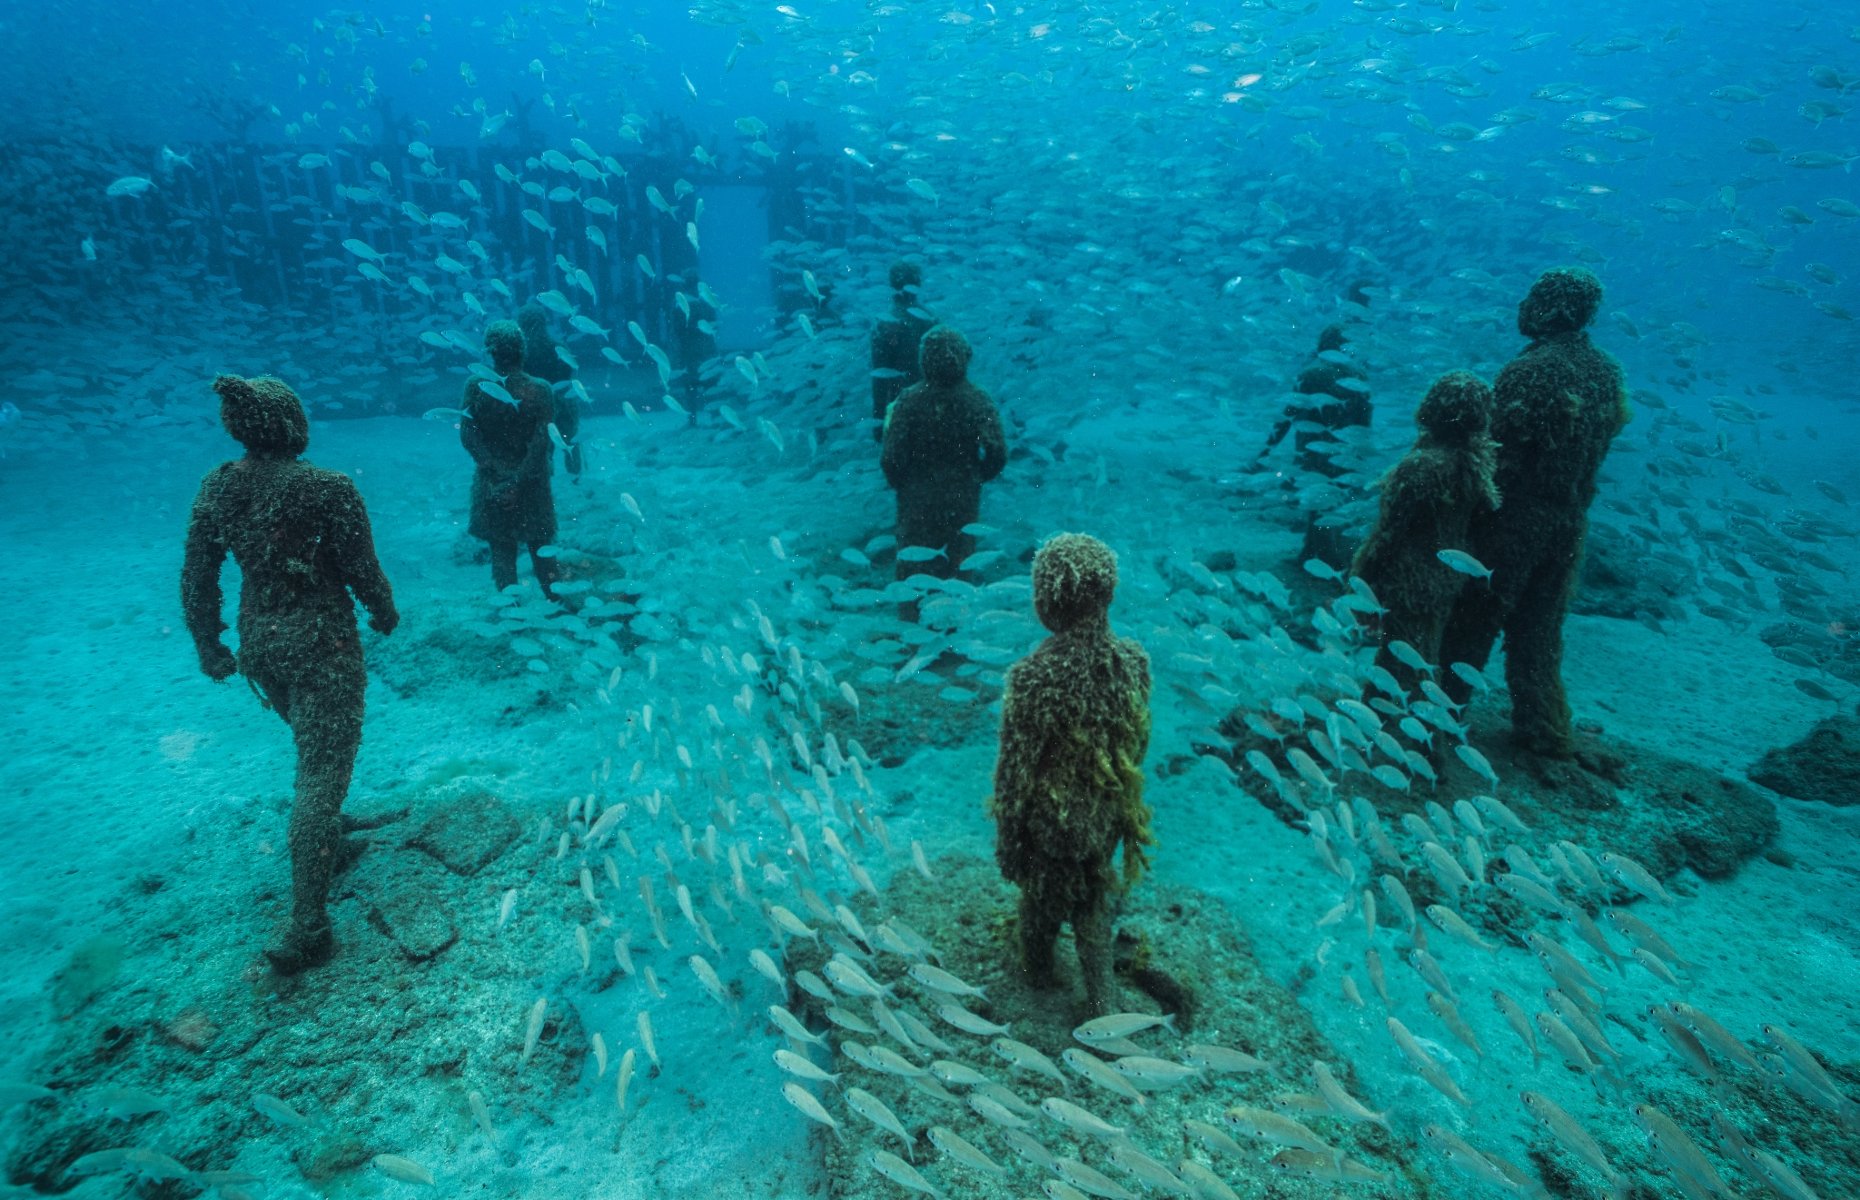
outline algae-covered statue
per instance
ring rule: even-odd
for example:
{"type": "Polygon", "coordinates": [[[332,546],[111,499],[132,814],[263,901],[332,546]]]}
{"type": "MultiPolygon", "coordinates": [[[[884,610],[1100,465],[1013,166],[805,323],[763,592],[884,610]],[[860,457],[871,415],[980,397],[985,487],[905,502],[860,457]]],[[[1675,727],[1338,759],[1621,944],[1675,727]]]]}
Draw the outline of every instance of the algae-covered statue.
{"type": "Polygon", "coordinates": [[[919,572],[949,578],[973,547],[973,538],[962,529],[978,520],[982,484],[998,476],[1006,463],[1006,446],[1000,419],[991,396],[966,379],[973,350],[962,334],[946,326],[937,326],[924,335],[920,352],[923,381],[906,390],[893,405],[885,424],[881,463],[885,477],[897,494],[897,538],[900,547],[924,547],[939,553],[928,561],[911,561],[901,553],[896,569],[900,578],[919,572]]]}
{"type": "Polygon", "coordinates": [[[1263,460],[1297,426],[1301,426],[1294,436],[1295,458],[1299,468],[1334,478],[1347,472],[1345,467],[1332,461],[1332,455],[1343,446],[1331,431],[1370,425],[1372,406],[1364,372],[1347,354],[1348,337],[1343,325],[1330,325],[1321,331],[1313,357],[1301,370],[1294,384],[1294,392],[1304,399],[1287,405],[1255,461],[1263,460]]]}
{"type": "Polygon", "coordinates": [[[1073,927],[1088,1009],[1099,1014],[1113,1007],[1111,916],[1114,899],[1138,879],[1147,862],[1142,848],[1152,843],[1141,768],[1150,733],[1148,656],[1135,641],[1114,635],[1107,616],[1117,581],[1115,556],[1104,543],[1085,535],[1062,533],[1048,540],[1036,554],[1032,571],[1035,613],[1051,634],[1033,653],[1010,668],[1006,677],[994,791],[987,808],[997,825],[996,859],[1004,877],[1019,886],[1019,935],[1022,966],[1035,986],[1050,986],[1055,977],[1055,945],[1063,923],[1073,927]],[[1120,846],[1123,852],[1122,874],[1113,866],[1120,846]]]}
{"type": "MultiPolygon", "coordinates": [[[[1575,753],[1573,726],[1561,676],[1562,627],[1576,585],[1598,473],[1612,441],[1629,418],[1622,369],[1612,357],[1592,345],[1585,330],[1600,309],[1603,288],[1593,274],[1583,268],[1558,268],[1541,275],[1519,306],[1518,329],[1531,343],[1497,376],[1492,437],[1498,444],[1496,480],[1502,503],[1496,511],[1475,517],[1466,548],[1492,572],[1486,585],[1463,588],[1442,639],[1440,661],[1483,667],[1500,632],[1504,634],[1514,737],[1522,746],[1548,757],[1572,757],[1575,753]]],[[[1449,672],[1442,681],[1450,696],[1461,702],[1471,693],[1467,683],[1449,672]]]]}
{"type": "Polygon", "coordinates": [[[583,459],[579,439],[581,411],[576,398],[561,389],[574,378],[574,370],[558,351],[559,347],[549,331],[547,311],[540,304],[525,304],[518,312],[517,322],[524,339],[525,351],[522,366],[524,373],[548,385],[554,397],[554,424],[565,446],[562,464],[572,480],[580,477],[583,459]]]}
{"type": "Polygon", "coordinates": [[[920,381],[919,348],[922,338],[935,324],[935,318],[919,306],[918,293],[922,283],[922,270],[917,264],[900,260],[889,269],[889,284],[893,290],[892,310],[889,316],[875,323],[871,340],[871,388],[875,438],[883,440],[883,426],[889,406],[907,388],[920,381]]]}
{"type": "Polygon", "coordinates": [[[556,414],[548,386],[521,371],[526,347],[518,324],[499,320],[486,327],[485,342],[502,396],[493,393],[476,377],[466,384],[459,427],[462,444],[476,465],[471,492],[470,533],[489,544],[494,585],[500,590],[517,583],[516,557],[519,544],[527,545],[538,582],[545,595],[551,595],[555,575],[552,561],[536,552],[556,537],[556,519],[550,481],[553,446],[547,431],[556,414]]]}
{"type": "MultiPolygon", "coordinates": [[[[1381,642],[1405,641],[1430,663],[1437,662],[1442,632],[1467,577],[1446,566],[1438,556],[1442,549],[1465,549],[1474,517],[1496,510],[1500,500],[1494,479],[1497,452],[1488,431],[1494,403],[1492,388],[1469,371],[1452,371],[1436,380],[1418,407],[1415,420],[1420,432],[1412,448],[1382,480],[1379,517],[1351,564],[1351,573],[1370,585],[1384,609],[1379,628],[1381,642]]],[[[1394,659],[1385,649],[1378,659],[1410,688],[1418,682],[1412,668],[1394,659]]]]}
{"type": "Polygon", "coordinates": [[[223,426],[246,450],[245,457],[218,466],[205,477],[193,506],[186,538],[181,594],[185,617],[205,674],[218,681],[242,673],[262,700],[290,725],[297,750],[295,797],[288,828],[293,880],[292,920],[284,937],[265,952],[280,973],[295,973],[327,959],[334,942],[326,907],[329,885],[340,860],[340,816],[361,739],[366,671],[351,595],[370,612],[370,626],[386,635],[399,623],[390,586],[377,560],[363,499],[348,477],[299,460],[308,443],[308,423],[298,396],[279,379],[216,378],[223,426]],[[221,568],[229,552],[241,570],[237,656],[223,644],[221,568]]]}

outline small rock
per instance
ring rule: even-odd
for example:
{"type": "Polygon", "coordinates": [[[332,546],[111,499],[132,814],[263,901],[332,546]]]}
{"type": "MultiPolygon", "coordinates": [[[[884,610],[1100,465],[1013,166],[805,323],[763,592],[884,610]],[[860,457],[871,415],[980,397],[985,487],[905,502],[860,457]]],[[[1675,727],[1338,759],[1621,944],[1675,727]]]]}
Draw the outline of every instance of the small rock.
{"type": "Polygon", "coordinates": [[[335,1135],[307,1151],[294,1156],[305,1179],[312,1184],[324,1183],[343,1173],[357,1169],[372,1157],[367,1147],[357,1139],[344,1135],[335,1135]]]}
{"type": "Polygon", "coordinates": [[[167,1040],[186,1049],[196,1052],[204,1050],[218,1035],[219,1029],[203,1008],[196,1005],[185,1008],[175,1017],[162,1023],[161,1032],[167,1040]]]}
{"type": "Polygon", "coordinates": [[[74,951],[67,963],[54,977],[52,988],[53,1011],[62,1019],[71,1017],[89,1005],[114,985],[120,973],[126,949],[121,939],[111,935],[103,935],[85,942],[74,951]]]}
{"type": "Polygon", "coordinates": [[[488,794],[478,793],[445,804],[430,815],[407,844],[422,851],[455,873],[464,876],[473,875],[500,856],[521,834],[521,826],[503,803],[488,794]]]}
{"type": "Polygon", "coordinates": [[[1842,715],[1824,719],[1794,744],[1766,752],[1749,771],[1750,780],[1784,795],[1839,806],[1860,805],[1860,719],[1842,715]]]}
{"type": "Polygon", "coordinates": [[[407,958],[420,963],[435,958],[458,940],[458,928],[442,896],[447,882],[442,873],[418,856],[402,854],[373,871],[360,891],[372,901],[368,920],[378,931],[393,940],[407,958]]]}

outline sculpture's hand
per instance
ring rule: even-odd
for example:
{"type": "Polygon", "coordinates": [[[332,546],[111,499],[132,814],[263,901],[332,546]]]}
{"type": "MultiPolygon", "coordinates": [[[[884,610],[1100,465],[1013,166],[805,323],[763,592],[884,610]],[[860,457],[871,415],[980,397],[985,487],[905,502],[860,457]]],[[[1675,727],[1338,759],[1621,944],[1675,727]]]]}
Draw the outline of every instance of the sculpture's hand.
{"type": "Polygon", "coordinates": [[[237,672],[237,665],[235,656],[225,645],[216,641],[209,646],[203,646],[200,650],[201,671],[215,681],[224,681],[237,672]]]}

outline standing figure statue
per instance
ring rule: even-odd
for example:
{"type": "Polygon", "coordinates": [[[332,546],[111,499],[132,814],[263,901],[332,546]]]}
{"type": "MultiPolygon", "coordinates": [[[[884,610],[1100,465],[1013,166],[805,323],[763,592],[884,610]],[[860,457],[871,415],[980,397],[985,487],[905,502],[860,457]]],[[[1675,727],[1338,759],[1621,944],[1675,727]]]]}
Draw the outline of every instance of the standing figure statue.
{"type": "MultiPolygon", "coordinates": [[[[1502,500],[1498,510],[1475,517],[1466,549],[1491,572],[1486,585],[1463,588],[1443,636],[1439,659],[1483,667],[1500,632],[1504,633],[1514,736],[1521,746],[1547,757],[1573,758],[1576,751],[1572,718],[1561,675],[1563,624],[1576,587],[1598,473],[1611,443],[1630,417],[1621,367],[1611,356],[1593,346],[1585,330],[1599,311],[1603,289],[1594,275],[1583,268],[1557,268],[1540,276],[1518,308],[1518,329],[1531,343],[1499,373],[1494,386],[1496,409],[1490,434],[1498,444],[1496,481],[1502,500]]],[[[1470,685],[1448,671],[1441,683],[1457,703],[1470,696],[1470,685]]]]}
{"type": "Polygon", "coordinates": [[[973,353],[967,339],[954,329],[939,325],[924,335],[920,352],[923,381],[906,390],[893,404],[885,425],[881,459],[882,472],[897,495],[898,578],[918,573],[950,578],[973,548],[973,537],[962,530],[979,519],[982,485],[998,476],[1006,463],[1006,446],[1000,418],[991,396],[967,380],[967,369],[973,353]],[[910,547],[928,548],[935,557],[915,561],[903,552],[910,547]]]}
{"type": "Polygon", "coordinates": [[[525,349],[522,371],[550,386],[554,407],[554,424],[564,444],[563,465],[572,482],[578,480],[582,470],[583,457],[579,440],[581,409],[578,399],[567,388],[574,378],[574,369],[549,332],[547,311],[541,305],[532,303],[519,309],[517,322],[524,339],[525,349]]]}
{"type": "Polygon", "coordinates": [[[527,545],[541,590],[547,596],[553,596],[554,563],[537,551],[554,540],[557,529],[551,483],[553,445],[547,433],[555,414],[549,387],[523,372],[524,340],[517,323],[497,320],[486,327],[485,343],[498,379],[495,392],[476,377],[466,384],[459,427],[461,442],[476,464],[471,491],[470,533],[489,544],[494,586],[501,590],[517,583],[516,557],[519,545],[527,545]]]}
{"type": "Polygon", "coordinates": [[[919,348],[922,338],[936,323],[935,317],[920,306],[918,296],[922,281],[922,270],[917,264],[900,260],[889,269],[889,283],[893,290],[891,314],[875,323],[871,340],[871,388],[875,438],[882,440],[887,412],[891,403],[904,391],[922,378],[919,367],[919,348]]]}
{"type": "Polygon", "coordinates": [[[1381,481],[1380,515],[1352,562],[1350,573],[1370,585],[1383,609],[1379,622],[1380,662],[1411,692],[1420,682],[1415,669],[1387,651],[1391,642],[1406,642],[1427,663],[1436,664],[1442,632],[1463,587],[1474,585],[1439,559],[1440,550],[1465,548],[1473,520],[1496,509],[1500,501],[1494,480],[1497,452],[1488,431],[1494,402],[1492,388],[1469,371],[1452,371],[1434,381],[1414,417],[1420,433],[1412,448],[1381,481]]]}
{"type": "Polygon", "coordinates": [[[390,634],[399,622],[389,583],[379,565],[363,500],[349,477],[299,460],[308,443],[308,423],[298,396],[281,380],[223,375],[215,380],[224,428],[247,449],[244,457],[218,466],[204,478],[190,514],[181,584],[184,613],[203,671],[217,682],[242,673],[263,702],[290,725],[298,756],[288,837],[293,879],[291,921],[282,939],[265,951],[277,972],[290,975],[327,960],[335,942],[325,905],[341,852],[341,809],[361,740],[366,676],[353,602],[367,608],[373,629],[390,634]],[[221,569],[229,552],[241,570],[237,656],[223,644],[221,569]]]}
{"type": "Polygon", "coordinates": [[[1148,657],[1138,643],[1114,634],[1107,616],[1117,582],[1117,558],[1105,544],[1090,536],[1062,532],[1047,541],[1037,553],[1032,568],[1034,612],[1052,635],[1006,673],[994,789],[987,809],[997,825],[996,861],[1004,877],[1019,886],[1019,950],[1023,968],[1034,986],[1051,986],[1056,978],[1055,945],[1063,924],[1072,925],[1088,1009],[1097,1015],[1113,1010],[1112,905],[1146,867],[1150,810],[1144,802],[1142,766],[1150,734],[1148,657]],[[1120,846],[1123,852],[1122,876],[1113,865],[1120,846]]]}
{"type": "Polygon", "coordinates": [[[1008,463],[1008,447],[992,397],[969,380],[970,341],[948,326],[938,326],[923,337],[923,380],[898,397],[885,424],[885,443],[879,457],[886,481],[898,494],[898,580],[911,575],[934,575],[948,580],[975,545],[975,538],[961,531],[982,516],[982,487],[1008,463]],[[925,547],[937,555],[911,563],[905,547],[925,547]]]}
{"type": "Polygon", "coordinates": [[[1331,458],[1343,446],[1331,431],[1370,425],[1373,410],[1364,371],[1347,353],[1348,338],[1344,326],[1335,323],[1322,330],[1313,356],[1301,370],[1294,384],[1294,391],[1301,399],[1287,405],[1254,462],[1264,460],[1290,432],[1294,434],[1295,460],[1300,469],[1335,478],[1347,470],[1331,458]]]}

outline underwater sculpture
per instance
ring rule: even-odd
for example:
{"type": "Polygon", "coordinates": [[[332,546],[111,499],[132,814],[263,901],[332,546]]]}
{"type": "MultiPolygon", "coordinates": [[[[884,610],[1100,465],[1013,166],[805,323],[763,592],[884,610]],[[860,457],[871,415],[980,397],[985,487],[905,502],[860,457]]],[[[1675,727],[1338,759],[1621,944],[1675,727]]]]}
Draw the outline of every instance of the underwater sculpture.
{"type": "Polygon", "coordinates": [[[361,738],[366,674],[350,592],[369,611],[371,627],[386,635],[399,623],[390,586],[377,560],[363,499],[348,477],[298,460],[308,443],[307,419],[297,395],[281,380],[223,375],[215,380],[224,428],[247,449],[244,457],[215,468],[202,482],[190,516],[182,578],[182,603],[203,671],[217,682],[242,673],[265,704],[290,725],[297,752],[295,794],[288,828],[293,880],[292,921],[283,938],[265,952],[279,973],[295,973],[326,959],[334,945],[325,902],[339,860],[340,816],[361,738]],[[241,570],[237,657],[222,642],[220,571],[229,552],[241,570]]]}
{"type": "Polygon", "coordinates": [[[485,344],[501,384],[491,385],[474,377],[466,386],[459,425],[461,442],[476,464],[471,493],[470,533],[489,544],[494,585],[500,590],[517,583],[516,556],[519,544],[526,544],[543,594],[552,595],[554,564],[536,551],[554,539],[557,527],[550,480],[553,449],[547,430],[554,418],[554,404],[547,386],[522,371],[526,343],[517,323],[499,320],[486,327],[485,344]],[[493,394],[486,386],[496,386],[504,396],[493,394]]]}
{"type": "Polygon", "coordinates": [[[1370,424],[1372,408],[1364,373],[1358,365],[1342,359],[1348,339],[1344,326],[1333,324],[1321,331],[1315,352],[1296,379],[1293,392],[1311,398],[1309,402],[1289,404],[1273,427],[1255,461],[1264,460],[1297,424],[1306,423],[1323,427],[1299,431],[1294,435],[1295,461],[1300,468],[1333,478],[1345,473],[1346,468],[1331,461],[1331,454],[1342,446],[1328,431],[1370,424]]]}
{"type": "Polygon", "coordinates": [[[935,319],[920,307],[917,294],[922,282],[922,270],[917,264],[899,260],[889,269],[889,283],[893,290],[891,314],[875,323],[871,340],[872,393],[873,417],[878,423],[874,430],[875,439],[883,440],[883,426],[889,406],[907,388],[920,381],[919,348],[922,338],[935,324],[935,319]]]}
{"type": "Polygon", "coordinates": [[[578,479],[582,468],[582,454],[578,439],[581,413],[579,404],[574,396],[562,393],[557,386],[570,382],[574,373],[569,364],[557,352],[557,344],[549,332],[547,311],[539,304],[527,304],[518,311],[517,322],[524,338],[525,352],[522,367],[524,373],[550,386],[554,397],[554,425],[567,448],[563,456],[564,468],[572,479],[578,479]]]}
{"type": "Polygon", "coordinates": [[[972,548],[973,538],[961,531],[979,517],[982,484],[998,476],[1006,463],[1006,446],[1000,419],[991,396],[966,379],[973,349],[961,332],[939,325],[924,335],[920,353],[923,381],[906,390],[893,404],[884,427],[881,465],[887,481],[897,494],[898,577],[921,572],[948,579],[972,548]],[[912,561],[903,553],[906,547],[923,547],[940,553],[926,561],[912,561]]]}
{"type": "MultiPolygon", "coordinates": [[[[1585,330],[1599,310],[1603,289],[1594,275],[1583,268],[1556,268],[1541,275],[1519,306],[1518,329],[1531,342],[1497,377],[1491,435],[1498,445],[1496,481],[1501,498],[1499,509],[1475,517],[1466,549],[1492,572],[1484,585],[1463,588],[1443,635],[1439,660],[1483,667],[1500,632],[1504,633],[1514,736],[1523,746],[1548,757],[1570,757],[1576,754],[1572,721],[1561,677],[1562,627],[1577,581],[1598,472],[1611,443],[1629,417],[1622,371],[1616,360],[1592,345],[1585,330]]],[[[1467,699],[1471,685],[1449,672],[1441,682],[1456,703],[1467,699]]]]}
{"type": "MultiPolygon", "coordinates": [[[[1343,325],[1333,324],[1321,331],[1316,349],[1295,380],[1293,391],[1308,400],[1289,402],[1247,471],[1264,471],[1267,458],[1288,433],[1294,433],[1295,463],[1298,469],[1334,481],[1350,472],[1351,464],[1335,461],[1334,456],[1346,448],[1334,431],[1369,425],[1372,409],[1364,372],[1347,354],[1348,335],[1343,325]]],[[[1306,511],[1299,560],[1317,559],[1340,571],[1348,567],[1360,537],[1364,494],[1357,488],[1333,483],[1333,502],[1315,505],[1306,511]]],[[[1302,481],[1284,474],[1280,486],[1289,491],[1296,490],[1302,481]]]]}
{"type": "Polygon", "coordinates": [[[1386,648],[1389,643],[1403,640],[1430,664],[1436,661],[1444,627],[1467,577],[1439,561],[1439,550],[1465,547],[1473,517],[1496,510],[1500,499],[1494,481],[1496,450],[1488,431],[1493,408],[1493,389],[1469,371],[1452,371],[1436,380],[1418,407],[1415,420],[1420,432],[1412,448],[1382,480],[1379,517],[1352,562],[1350,573],[1368,583],[1385,609],[1379,620],[1380,662],[1411,690],[1418,682],[1414,668],[1395,659],[1386,648]]]}
{"type": "Polygon", "coordinates": [[[704,400],[704,376],[706,368],[717,353],[717,342],[714,332],[717,310],[704,296],[708,290],[693,269],[680,283],[675,277],[670,282],[679,282],[679,289],[687,297],[674,336],[679,371],[681,398],[693,421],[704,400]]]}
{"type": "Polygon", "coordinates": [[[1022,967],[1036,986],[1050,986],[1055,976],[1055,945],[1063,923],[1073,925],[1088,1009],[1099,1014],[1112,1007],[1111,915],[1113,899],[1137,880],[1147,863],[1142,847],[1152,844],[1141,767],[1149,739],[1150,662],[1139,643],[1113,634],[1107,614],[1117,582],[1117,557],[1103,542],[1086,535],[1063,533],[1050,538],[1036,554],[1032,568],[1034,611],[1051,636],[1006,673],[994,789],[987,808],[997,825],[996,859],[1003,877],[1019,886],[1019,936],[1022,967]],[[1121,845],[1124,857],[1121,878],[1112,863],[1121,845]]]}

